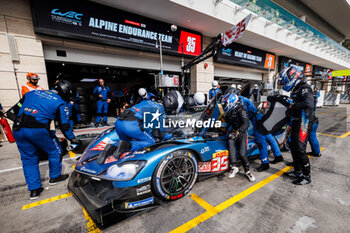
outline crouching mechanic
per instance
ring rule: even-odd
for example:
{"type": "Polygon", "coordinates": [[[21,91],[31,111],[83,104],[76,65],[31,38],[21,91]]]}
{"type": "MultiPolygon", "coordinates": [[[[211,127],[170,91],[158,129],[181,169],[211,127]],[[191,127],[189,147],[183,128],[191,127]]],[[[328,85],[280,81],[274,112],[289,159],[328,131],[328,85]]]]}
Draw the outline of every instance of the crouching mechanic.
{"type": "Polygon", "coordinates": [[[296,68],[291,66],[284,69],[281,73],[279,81],[285,91],[290,92],[291,90],[291,95],[293,102],[289,109],[290,115],[292,116],[291,131],[291,152],[293,159],[294,171],[286,173],[287,176],[296,179],[293,183],[297,185],[303,185],[311,183],[310,168],[310,164],[309,159],[306,153],[306,147],[308,138],[311,131],[314,114],[313,115],[314,107],[314,100],[311,87],[303,79],[303,73],[296,68]]]}
{"type": "Polygon", "coordinates": [[[80,141],[74,136],[69,119],[69,115],[68,102],[77,96],[75,89],[70,82],[63,80],[55,84],[53,90],[49,91],[36,90],[26,93],[15,108],[18,113],[13,128],[13,133],[16,140],[18,149],[21,155],[24,174],[30,195],[30,199],[37,199],[43,191],[38,164],[39,159],[38,150],[39,149],[47,153],[49,162],[49,184],[54,185],[68,178],[69,174],[61,174],[62,167],[61,158],[62,149],[56,137],[49,128],[51,121],[55,118],[58,122],[61,130],[65,137],[73,144],[80,145],[80,141]]]}
{"type": "Polygon", "coordinates": [[[227,94],[222,98],[221,103],[225,111],[224,116],[225,120],[229,128],[231,128],[230,132],[228,136],[229,158],[230,162],[230,171],[229,178],[234,178],[236,174],[239,170],[237,166],[236,146],[238,150],[238,154],[240,158],[246,175],[251,182],[255,181],[255,177],[253,175],[250,170],[248,159],[246,155],[247,147],[247,130],[249,126],[249,120],[248,115],[243,105],[236,94],[227,94]]]}
{"type": "Polygon", "coordinates": [[[162,140],[166,140],[171,138],[173,134],[165,132],[165,128],[161,127],[156,130],[150,127],[148,129],[147,123],[144,118],[146,113],[151,114],[153,118],[159,122],[162,127],[163,120],[166,116],[166,111],[162,104],[156,102],[152,100],[144,100],[139,103],[128,109],[118,118],[115,124],[115,127],[118,135],[121,140],[118,142],[117,149],[118,153],[114,153],[117,157],[120,153],[128,151],[136,151],[142,148],[155,144],[156,139],[162,140]]]}
{"type": "Polygon", "coordinates": [[[259,153],[262,165],[254,170],[260,172],[269,169],[269,165],[268,148],[267,150],[268,143],[271,147],[271,149],[275,157],[275,159],[270,163],[274,164],[280,162],[284,160],[282,156],[277,142],[274,137],[270,134],[266,135],[263,135],[258,132],[256,128],[256,122],[262,118],[263,114],[264,113],[258,113],[258,111],[250,99],[246,98],[247,97],[240,96],[239,98],[241,99],[248,113],[249,118],[252,123],[253,127],[253,131],[256,142],[259,148],[259,153]]]}

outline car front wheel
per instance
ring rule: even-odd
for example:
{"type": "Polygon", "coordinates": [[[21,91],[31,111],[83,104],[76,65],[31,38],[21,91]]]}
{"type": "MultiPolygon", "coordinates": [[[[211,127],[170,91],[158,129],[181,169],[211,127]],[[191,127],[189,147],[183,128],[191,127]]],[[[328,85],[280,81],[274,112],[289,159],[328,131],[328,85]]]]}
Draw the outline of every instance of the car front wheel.
{"type": "Polygon", "coordinates": [[[152,181],[153,188],[156,194],[163,199],[169,201],[175,200],[180,198],[186,195],[192,188],[197,179],[198,171],[198,167],[197,160],[195,156],[192,151],[186,150],[178,150],[166,155],[158,165],[154,173],[152,181]]]}

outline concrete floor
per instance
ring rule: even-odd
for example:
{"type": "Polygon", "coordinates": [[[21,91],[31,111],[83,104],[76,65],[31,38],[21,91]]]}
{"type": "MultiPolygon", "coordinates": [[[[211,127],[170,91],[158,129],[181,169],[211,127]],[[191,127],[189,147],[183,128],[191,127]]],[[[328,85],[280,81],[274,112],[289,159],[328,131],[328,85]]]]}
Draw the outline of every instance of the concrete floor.
{"type": "MultiPolygon", "coordinates": [[[[292,184],[290,179],[281,176],[267,184],[260,187],[249,195],[233,204],[229,205],[217,214],[212,214],[210,218],[189,230],[189,232],[343,232],[350,232],[350,139],[350,135],[346,137],[338,137],[350,131],[349,117],[350,107],[344,106],[338,107],[325,107],[318,110],[320,124],[318,137],[321,145],[324,149],[320,158],[311,157],[312,184],[304,186],[296,186],[292,184]]],[[[22,210],[23,206],[38,201],[56,197],[67,193],[66,182],[55,186],[48,186],[48,165],[44,163],[40,167],[44,187],[46,188],[38,200],[30,201],[29,196],[21,168],[21,161],[15,144],[4,143],[0,150],[0,220],[1,232],[99,232],[74,198],[70,196],[54,201],[45,201],[34,207],[22,210]]],[[[108,227],[101,232],[170,232],[207,211],[188,195],[181,199],[170,203],[165,203],[151,211],[108,227]]],[[[190,194],[195,194],[214,207],[246,190],[285,167],[285,163],[280,163],[272,166],[268,171],[260,173],[253,172],[257,179],[256,183],[250,183],[243,175],[239,175],[232,180],[224,176],[211,178],[196,184],[190,194]]],[[[65,156],[63,163],[63,171],[70,174],[76,159],[65,156]]],[[[289,152],[283,152],[284,158],[288,161],[292,161],[289,152]]],[[[261,162],[256,161],[250,165],[257,168],[261,162]]]]}

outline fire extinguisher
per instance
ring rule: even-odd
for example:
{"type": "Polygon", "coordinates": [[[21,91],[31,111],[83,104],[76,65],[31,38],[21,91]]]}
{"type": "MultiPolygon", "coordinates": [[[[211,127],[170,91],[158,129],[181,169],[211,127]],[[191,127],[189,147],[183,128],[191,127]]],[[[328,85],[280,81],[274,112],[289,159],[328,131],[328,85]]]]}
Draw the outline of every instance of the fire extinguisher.
{"type": "Polygon", "coordinates": [[[6,119],[5,118],[1,118],[0,121],[0,123],[9,142],[11,143],[15,142],[15,140],[11,129],[6,119]]]}

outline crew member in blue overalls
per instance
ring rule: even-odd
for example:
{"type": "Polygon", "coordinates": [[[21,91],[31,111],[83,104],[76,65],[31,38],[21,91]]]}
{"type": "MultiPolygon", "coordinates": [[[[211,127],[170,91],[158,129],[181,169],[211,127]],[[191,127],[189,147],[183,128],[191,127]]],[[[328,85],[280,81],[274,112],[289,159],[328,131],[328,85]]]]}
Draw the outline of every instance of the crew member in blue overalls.
{"type": "Polygon", "coordinates": [[[218,81],[214,80],[212,83],[212,89],[209,90],[209,100],[210,100],[219,93],[220,94],[222,94],[222,90],[219,88],[218,87],[219,84],[218,81]]]}
{"type": "Polygon", "coordinates": [[[68,178],[69,174],[61,174],[62,167],[61,158],[62,149],[55,136],[50,129],[50,122],[55,118],[58,122],[61,130],[65,137],[73,144],[79,145],[80,143],[73,133],[69,120],[69,111],[67,103],[76,96],[76,90],[69,81],[62,80],[55,84],[54,89],[49,91],[37,90],[29,92],[25,95],[15,107],[15,111],[17,116],[13,127],[13,131],[21,157],[24,174],[30,193],[30,199],[37,199],[43,190],[41,182],[40,173],[38,165],[39,158],[38,153],[38,149],[44,151],[48,156],[50,172],[49,184],[54,185],[68,178]]]}
{"type": "Polygon", "coordinates": [[[317,118],[316,113],[317,107],[318,97],[320,97],[320,94],[317,88],[315,86],[313,94],[314,100],[314,110],[313,115],[314,113],[313,120],[312,129],[308,140],[310,144],[311,148],[312,151],[307,153],[307,154],[312,156],[319,157],[321,156],[319,142],[317,138],[317,131],[319,123],[318,116],[317,118]]]}
{"type": "Polygon", "coordinates": [[[255,169],[255,171],[260,172],[269,169],[269,163],[268,150],[267,148],[268,144],[269,144],[273,153],[275,157],[275,159],[270,163],[274,164],[280,162],[284,160],[282,156],[277,142],[273,135],[269,134],[267,135],[263,135],[258,132],[256,128],[256,122],[262,118],[263,114],[264,113],[258,113],[258,111],[250,99],[246,98],[247,97],[240,96],[240,98],[244,105],[246,110],[247,110],[249,116],[249,120],[250,120],[253,126],[253,131],[255,139],[259,149],[259,151],[261,162],[261,166],[255,169]]]}
{"type": "Polygon", "coordinates": [[[96,127],[100,126],[101,116],[103,116],[103,121],[102,125],[108,125],[107,120],[108,122],[108,115],[107,117],[108,111],[108,107],[111,100],[110,98],[111,94],[110,88],[107,86],[105,86],[105,82],[104,79],[101,78],[97,81],[99,81],[99,85],[95,87],[93,93],[97,98],[97,108],[96,121],[95,125],[96,127]]]}

